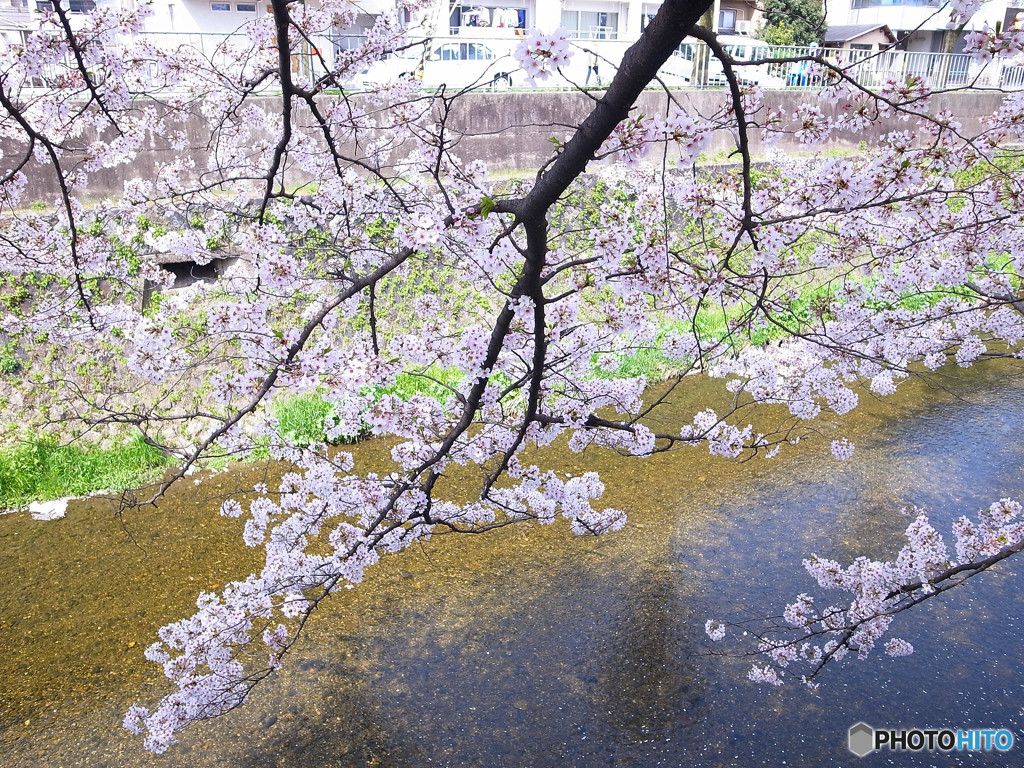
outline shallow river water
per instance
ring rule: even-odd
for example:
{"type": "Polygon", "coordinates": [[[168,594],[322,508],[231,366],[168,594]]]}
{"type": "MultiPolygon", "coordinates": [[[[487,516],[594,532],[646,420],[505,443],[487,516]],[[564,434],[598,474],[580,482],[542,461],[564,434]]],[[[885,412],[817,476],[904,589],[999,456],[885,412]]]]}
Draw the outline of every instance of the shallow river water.
{"type": "MultiPolygon", "coordinates": [[[[890,556],[901,544],[905,504],[924,505],[939,529],[1003,496],[1024,497],[1024,380],[1014,366],[994,366],[903,386],[893,405],[862,397],[863,407],[770,461],[730,462],[693,449],[636,461],[607,454],[552,454],[556,467],[571,473],[599,468],[608,488],[604,502],[631,512],[626,530],[604,538],[575,538],[563,526],[510,528],[480,537],[445,537],[381,563],[363,585],[334,598],[287,666],[239,711],[191,730],[165,756],[149,756],[119,724],[128,703],[152,704],[165,691],[157,668],[141,657],[159,625],[187,614],[197,592],[246,575],[256,558],[240,544],[238,522],[215,515],[222,495],[253,485],[264,470],[252,466],[180,487],[158,508],[116,518],[101,499],[72,505],[65,520],[38,523],[22,513],[0,517],[0,766],[99,766],[689,766],[1024,765],[1024,670],[1021,663],[1024,566],[1013,561],[896,620],[895,631],[918,649],[905,660],[877,656],[826,672],[817,692],[796,683],[774,690],[745,681],[749,660],[717,656],[702,632],[705,619],[777,614],[792,595],[815,588],[799,562],[812,552],[846,561],[860,554],[890,556]],[[846,729],[861,719],[877,727],[1010,728],[1019,742],[1007,753],[879,753],[860,760],[846,750],[846,729]],[[858,444],[851,461],[833,461],[826,446],[839,430],[858,444]]],[[[697,400],[721,390],[721,381],[688,383],[697,400]]]]}

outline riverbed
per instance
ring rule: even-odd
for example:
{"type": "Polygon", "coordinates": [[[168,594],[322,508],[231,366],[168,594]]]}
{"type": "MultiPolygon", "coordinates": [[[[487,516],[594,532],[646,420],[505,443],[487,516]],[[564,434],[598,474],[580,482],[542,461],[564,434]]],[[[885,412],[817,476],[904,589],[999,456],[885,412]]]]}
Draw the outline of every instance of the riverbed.
{"type": "MultiPolygon", "coordinates": [[[[119,724],[129,703],[153,704],[166,690],[158,668],[141,657],[160,625],[188,614],[197,593],[248,574],[259,554],[240,545],[240,522],[217,516],[220,501],[264,479],[274,468],[248,466],[179,485],[160,506],[116,517],[113,504],[98,498],[71,505],[66,519],[42,523],[22,514],[0,517],[0,761],[5,766],[581,766],[681,766],[1024,765],[1024,672],[1020,666],[1024,568],[1014,560],[897,620],[892,633],[913,643],[916,654],[900,660],[878,655],[828,671],[815,691],[794,682],[780,689],[756,686],[744,678],[752,660],[717,654],[750,649],[737,641],[711,645],[703,633],[704,620],[778,614],[793,595],[816,588],[799,564],[811,552],[845,561],[858,555],[891,556],[900,547],[906,504],[924,506],[947,539],[951,521],[1005,496],[1024,498],[1024,384],[1019,363],[988,365],[904,384],[890,403],[862,394],[862,406],[847,417],[822,421],[815,433],[769,461],[732,462],[693,448],[641,460],[595,451],[579,457],[556,449],[545,460],[565,473],[599,469],[608,488],[603,504],[628,509],[631,521],[623,532],[599,538],[573,536],[563,527],[518,526],[479,537],[440,537],[381,563],[363,585],[334,597],[284,670],[259,689],[245,708],[190,730],[165,756],[150,756],[119,724]],[[856,759],[845,747],[848,726],[862,720],[878,728],[1010,728],[1019,742],[1006,754],[917,753],[856,759]],[[852,460],[836,462],[827,446],[840,433],[858,445],[852,460]]],[[[687,383],[695,399],[719,397],[721,382],[687,383]]],[[[678,423],[689,406],[681,401],[664,418],[678,423]]]]}

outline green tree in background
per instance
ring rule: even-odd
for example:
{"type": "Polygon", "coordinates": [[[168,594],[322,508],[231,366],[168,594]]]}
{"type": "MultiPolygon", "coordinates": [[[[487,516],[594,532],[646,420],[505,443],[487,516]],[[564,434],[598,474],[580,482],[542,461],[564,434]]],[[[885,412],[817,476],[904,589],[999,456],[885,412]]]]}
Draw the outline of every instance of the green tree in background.
{"type": "Polygon", "coordinates": [[[763,7],[764,17],[760,38],[773,45],[808,45],[822,42],[826,27],[823,6],[819,0],[765,0],[763,7]]]}

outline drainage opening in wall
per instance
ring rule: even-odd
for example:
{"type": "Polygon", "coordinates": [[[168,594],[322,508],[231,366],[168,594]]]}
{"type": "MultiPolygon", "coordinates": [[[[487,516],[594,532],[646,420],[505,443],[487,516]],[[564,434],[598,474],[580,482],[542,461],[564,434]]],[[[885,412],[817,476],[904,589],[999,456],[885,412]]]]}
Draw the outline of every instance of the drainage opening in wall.
{"type": "Polygon", "coordinates": [[[199,282],[212,283],[217,281],[219,273],[215,260],[202,265],[192,261],[165,263],[160,267],[170,272],[175,276],[172,288],[182,288],[199,282]]]}

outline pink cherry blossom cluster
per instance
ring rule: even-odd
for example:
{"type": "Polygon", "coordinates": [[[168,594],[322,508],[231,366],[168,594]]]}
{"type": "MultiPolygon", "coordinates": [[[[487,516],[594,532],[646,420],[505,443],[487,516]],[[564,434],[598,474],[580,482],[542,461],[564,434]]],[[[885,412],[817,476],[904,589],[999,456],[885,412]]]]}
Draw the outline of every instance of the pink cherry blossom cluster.
{"type": "Polygon", "coordinates": [[[601,149],[600,155],[614,155],[628,166],[633,166],[647,155],[651,146],[660,143],[673,143],[678,149],[680,162],[690,162],[704,150],[712,135],[712,125],[696,121],[678,105],[673,104],[668,115],[655,114],[651,116],[641,115],[628,118],[617,125],[601,149]]]}
{"type": "Polygon", "coordinates": [[[931,88],[926,77],[920,74],[908,73],[904,78],[888,78],[882,87],[880,92],[884,100],[881,114],[888,115],[891,109],[896,107],[900,108],[903,119],[909,119],[911,113],[928,113],[931,88]]]}
{"type": "Polygon", "coordinates": [[[961,24],[966,24],[975,15],[982,5],[985,0],[950,0],[951,18],[947,25],[948,28],[952,29],[961,24]]]}
{"type": "Polygon", "coordinates": [[[548,36],[537,32],[531,32],[516,48],[513,54],[531,83],[541,80],[546,80],[560,68],[568,64],[572,56],[568,34],[565,30],[559,29],[548,36]]]}
{"type": "Polygon", "coordinates": [[[808,104],[800,104],[794,112],[793,118],[799,124],[794,133],[802,143],[811,145],[823,143],[828,137],[832,128],[832,120],[824,114],[820,107],[808,104]]]}
{"type": "Polygon", "coordinates": [[[964,52],[971,55],[975,61],[984,64],[996,57],[1014,58],[1024,53],[1024,30],[1010,28],[999,31],[993,30],[985,23],[981,30],[975,30],[967,33],[964,52]]]}
{"type": "Polygon", "coordinates": [[[853,457],[855,445],[846,438],[842,438],[831,442],[831,450],[834,457],[838,460],[847,460],[853,457]]]}

